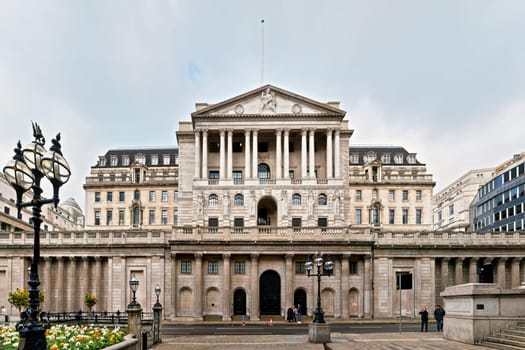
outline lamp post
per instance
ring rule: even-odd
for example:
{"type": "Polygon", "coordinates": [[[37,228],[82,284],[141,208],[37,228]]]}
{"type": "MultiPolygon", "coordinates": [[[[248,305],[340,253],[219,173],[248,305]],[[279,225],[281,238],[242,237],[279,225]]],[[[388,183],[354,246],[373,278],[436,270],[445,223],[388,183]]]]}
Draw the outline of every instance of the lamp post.
{"type": "Polygon", "coordinates": [[[53,140],[49,152],[44,148],[45,139],[38,124],[32,123],[34,140],[31,144],[22,147],[20,140],[14,150],[15,154],[3,169],[6,179],[16,191],[16,205],[19,217],[22,208],[32,207],[32,220],[34,231],[34,238],[33,255],[30,269],[29,286],[29,309],[22,313],[22,318],[17,327],[20,334],[19,349],[46,350],[47,346],[45,331],[46,327],[41,324],[41,314],[38,288],[40,284],[38,272],[38,266],[40,258],[40,241],[41,209],[42,205],[54,203],[55,209],[59,202],[59,188],[68,181],[71,174],[70,168],[61,151],[60,138],[60,132],[53,140]],[[42,177],[47,177],[53,187],[53,198],[47,199],[42,197],[43,191],[40,185],[42,177]],[[30,189],[32,189],[33,198],[28,202],[23,202],[23,194],[30,189]]]}
{"type": "Polygon", "coordinates": [[[137,302],[136,298],[136,294],[139,284],[139,282],[135,275],[133,274],[129,281],[130,289],[133,293],[131,302],[127,305],[128,325],[128,334],[134,334],[138,340],[138,345],[137,343],[136,349],[142,349],[143,340],[141,336],[142,334],[142,326],[141,321],[142,309],[141,305],[137,302]]]}
{"type": "Polygon", "coordinates": [[[136,292],[138,288],[139,284],[139,282],[135,276],[133,274],[129,282],[130,288],[133,294],[131,303],[128,305],[131,306],[139,305],[136,300],[136,292]]]}
{"type": "Polygon", "coordinates": [[[159,301],[159,297],[161,293],[161,289],[159,285],[157,285],[154,290],[157,298],[156,302],[153,307],[154,318],[153,323],[153,341],[155,344],[160,342],[160,322],[162,310],[162,306],[159,301]]]}
{"type": "Polygon", "coordinates": [[[317,307],[314,313],[313,323],[309,325],[309,341],[315,343],[326,343],[330,342],[330,330],[324,319],[324,313],[321,306],[321,276],[331,276],[333,271],[334,264],[332,260],[329,256],[325,258],[318,252],[312,259],[309,255],[305,263],[305,267],[307,271],[308,277],[312,276],[312,272],[314,265],[317,266],[317,285],[318,289],[317,300],[317,307]]]}

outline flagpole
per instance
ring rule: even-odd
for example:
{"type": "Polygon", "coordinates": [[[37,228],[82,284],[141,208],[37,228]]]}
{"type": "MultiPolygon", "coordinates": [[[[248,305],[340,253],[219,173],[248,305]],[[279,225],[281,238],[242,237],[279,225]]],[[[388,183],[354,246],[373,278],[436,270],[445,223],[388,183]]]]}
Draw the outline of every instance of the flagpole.
{"type": "Polygon", "coordinates": [[[261,22],[261,86],[263,85],[264,79],[264,19],[262,19],[261,22]]]}

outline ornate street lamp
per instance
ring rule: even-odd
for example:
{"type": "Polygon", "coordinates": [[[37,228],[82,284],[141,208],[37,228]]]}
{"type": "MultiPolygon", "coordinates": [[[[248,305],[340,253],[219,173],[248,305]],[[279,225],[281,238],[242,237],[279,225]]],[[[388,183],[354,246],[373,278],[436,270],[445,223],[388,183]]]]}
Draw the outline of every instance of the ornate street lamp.
{"type": "Polygon", "coordinates": [[[153,307],[154,318],[152,327],[153,329],[153,341],[155,344],[160,342],[160,322],[162,310],[162,305],[160,304],[159,297],[161,293],[161,289],[159,285],[157,285],[154,290],[157,298],[156,302],[153,307]]]}
{"type": "Polygon", "coordinates": [[[38,287],[40,283],[38,273],[38,266],[40,258],[40,241],[41,209],[42,205],[54,203],[55,209],[59,202],[59,188],[68,181],[71,174],[70,168],[61,151],[60,138],[60,132],[53,141],[49,153],[44,149],[45,139],[38,124],[33,122],[33,131],[34,141],[23,148],[19,140],[14,150],[15,154],[3,169],[6,179],[16,191],[16,205],[19,218],[21,209],[25,207],[32,207],[32,220],[34,231],[34,243],[33,256],[30,269],[29,286],[29,309],[22,313],[20,322],[16,325],[20,335],[19,349],[30,350],[47,350],[47,344],[45,336],[45,326],[40,323],[42,318],[41,314],[38,287]],[[41,179],[46,176],[53,186],[53,198],[47,199],[42,197],[43,190],[40,186],[41,179]],[[32,188],[33,198],[28,202],[23,202],[23,194],[32,188]]]}
{"type": "Polygon", "coordinates": [[[136,292],[138,288],[139,284],[139,281],[133,274],[129,282],[130,288],[133,294],[131,304],[130,302],[129,306],[134,306],[138,304],[136,300],[136,292]]]}
{"type": "Polygon", "coordinates": [[[159,285],[158,284],[155,288],[155,294],[157,299],[156,302],[155,306],[159,305],[160,306],[159,298],[161,291],[161,289],[159,285]]]}
{"type": "Polygon", "coordinates": [[[324,313],[321,307],[321,298],[320,294],[321,286],[321,276],[331,276],[333,271],[334,264],[332,260],[329,256],[324,259],[318,252],[313,260],[309,255],[304,265],[310,278],[314,265],[314,263],[317,267],[317,282],[318,288],[317,303],[317,307],[314,313],[314,318],[313,323],[325,323],[324,317],[324,313]]]}

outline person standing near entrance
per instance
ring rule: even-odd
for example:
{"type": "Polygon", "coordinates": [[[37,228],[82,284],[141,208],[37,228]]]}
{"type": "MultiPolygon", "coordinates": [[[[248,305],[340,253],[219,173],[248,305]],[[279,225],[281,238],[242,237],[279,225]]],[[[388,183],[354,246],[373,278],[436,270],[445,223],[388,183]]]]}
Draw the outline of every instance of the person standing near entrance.
{"type": "Polygon", "coordinates": [[[426,333],[428,330],[428,311],[426,307],[424,307],[419,313],[421,316],[421,332],[425,331],[426,333]]]}
{"type": "Polygon", "coordinates": [[[302,307],[299,303],[297,306],[298,322],[299,323],[303,322],[302,321],[302,307]]]}
{"type": "Polygon", "coordinates": [[[437,323],[437,330],[438,332],[442,332],[443,330],[443,321],[445,314],[446,314],[444,309],[438,304],[435,310],[434,311],[434,316],[437,323]]]}

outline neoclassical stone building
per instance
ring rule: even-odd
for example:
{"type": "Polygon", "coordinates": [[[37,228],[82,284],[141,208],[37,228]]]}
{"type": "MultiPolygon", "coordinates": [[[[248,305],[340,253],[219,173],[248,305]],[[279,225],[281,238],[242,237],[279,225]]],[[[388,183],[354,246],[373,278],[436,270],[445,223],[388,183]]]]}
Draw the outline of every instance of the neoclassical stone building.
{"type": "MultiPolygon", "coordinates": [[[[271,85],[267,85],[216,104],[198,104],[189,121],[180,122],[177,134],[178,148],[112,150],[100,158],[86,179],[86,230],[45,233],[42,242],[42,287],[47,295],[45,308],[53,311],[74,310],[82,307],[82,297],[88,290],[99,298],[96,310],[124,310],[130,299],[128,281],[133,274],[140,282],[137,298],[145,309],[150,309],[155,301],[154,288],[161,285],[165,317],[176,320],[199,320],[212,317],[228,320],[237,315],[248,315],[253,321],[265,315],[282,315],[291,304],[305,305],[307,314],[312,314],[317,294],[316,279],[306,276],[304,265],[306,258],[319,252],[335,261],[334,276],[323,278],[321,286],[323,308],[327,317],[394,317],[400,313],[398,279],[402,274],[401,309],[404,316],[414,317],[422,305],[432,307],[441,301],[439,294],[447,285],[493,279],[507,287],[518,286],[524,280],[523,251],[524,238],[521,233],[432,232],[432,176],[414,154],[401,147],[352,147],[352,131],[338,102],[322,103],[271,85]]],[[[25,285],[31,253],[30,233],[1,233],[0,238],[0,287],[0,303],[6,303],[7,291],[25,285]]]]}

